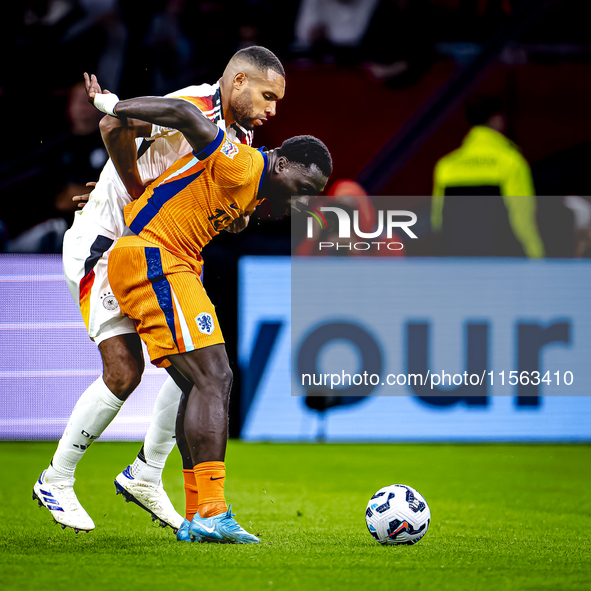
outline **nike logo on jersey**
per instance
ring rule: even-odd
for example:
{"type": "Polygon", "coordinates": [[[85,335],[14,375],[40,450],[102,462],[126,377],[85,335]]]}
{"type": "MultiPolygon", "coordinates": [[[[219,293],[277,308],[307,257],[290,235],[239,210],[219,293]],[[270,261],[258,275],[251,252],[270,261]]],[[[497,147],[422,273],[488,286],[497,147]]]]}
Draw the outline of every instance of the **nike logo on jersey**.
{"type": "Polygon", "coordinates": [[[220,477],[215,477],[217,478],[210,477],[210,481],[211,479],[212,481],[224,478],[224,476],[220,477]]]}

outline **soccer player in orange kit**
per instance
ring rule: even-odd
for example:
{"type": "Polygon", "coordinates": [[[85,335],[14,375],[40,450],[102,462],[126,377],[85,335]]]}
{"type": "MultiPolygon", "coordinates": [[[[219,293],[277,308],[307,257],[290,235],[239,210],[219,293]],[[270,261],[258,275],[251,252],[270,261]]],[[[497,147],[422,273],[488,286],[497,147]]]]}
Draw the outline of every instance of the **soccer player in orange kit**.
{"type": "Polygon", "coordinates": [[[228,405],[232,376],[214,308],[201,284],[202,249],[216,234],[242,216],[249,215],[263,199],[269,200],[273,215],[280,216],[289,213],[295,195],[306,204],[306,196],[317,195],[325,186],[332,169],[330,154],[324,144],[311,136],[299,136],[285,141],[280,148],[268,152],[230,142],[223,131],[205,117],[195,106],[184,100],[149,97],[120,101],[114,94],[103,94],[94,76],[87,80],[88,97],[98,109],[114,116],[135,118],[180,130],[194,151],[179,161],[154,182],[139,199],[125,207],[125,222],[136,236],[125,236],[118,241],[109,258],[109,280],[122,311],[133,320],[148,349],[152,363],[166,368],[186,395],[186,402],[178,408],[182,433],[176,435],[186,439],[193,462],[198,495],[198,511],[191,522],[183,524],[192,540],[233,543],[259,543],[258,538],[247,532],[236,522],[226,505],[224,493],[228,405]]]}

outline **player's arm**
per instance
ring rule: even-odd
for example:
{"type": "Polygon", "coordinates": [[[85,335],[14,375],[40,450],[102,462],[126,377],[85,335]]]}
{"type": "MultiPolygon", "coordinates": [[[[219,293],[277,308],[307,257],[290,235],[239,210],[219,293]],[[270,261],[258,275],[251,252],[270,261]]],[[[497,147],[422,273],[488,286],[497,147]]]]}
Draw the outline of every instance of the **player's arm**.
{"type": "Polygon", "coordinates": [[[134,118],[154,124],[177,129],[183,134],[195,152],[199,153],[211,144],[217,135],[219,128],[202,114],[196,106],[182,99],[153,97],[144,97],[120,101],[114,94],[102,94],[101,89],[95,76],[89,77],[85,72],[85,80],[88,98],[91,103],[100,110],[120,118],[134,118]]]}
{"type": "Polygon", "coordinates": [[[144,185],[140,176],[137,163],[136,137],[150,137],[152,127],[149,123],[136,119],[112,117],[108,115],[101,120],[99,125],[102,138],[111,159],[121,179],[132,198],[138,198],[144,191],[144,185]]]}
{"type": "MultiPolygon", "coordinates": [[[[146,182],[142,182],[137,165],[137,153],[135,139],[139,137],[150,137],[152,126],[148,123],[138,120],[120,119],[106,115],[99,124],[102,138],[111,159],[128,192],[134,199],[139,197],[145,189],[146,182]]],[[[89,200],[91,191],[96,186],[96,182],[89,182],[85,185],[91,188],[87,194],[74,196],[72,199],[81,210],[89,200]]]]}

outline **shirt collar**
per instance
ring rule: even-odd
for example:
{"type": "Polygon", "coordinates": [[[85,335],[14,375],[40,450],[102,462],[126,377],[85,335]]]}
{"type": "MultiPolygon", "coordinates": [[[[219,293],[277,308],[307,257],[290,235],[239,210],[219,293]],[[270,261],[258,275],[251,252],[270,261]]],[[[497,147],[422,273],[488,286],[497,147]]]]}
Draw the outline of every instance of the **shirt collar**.
{"type": "Polygon", "coordinates": [[[268,162],[268,156],[266,152],[265,153],[266,147],[264,146],[256,150],[261,153],[264,160],[264,166],[263,170],[261,174],[257,191],[257,199],[263,199],[259,195],[262,187],[265,176],[267,172],[268,162]]]}

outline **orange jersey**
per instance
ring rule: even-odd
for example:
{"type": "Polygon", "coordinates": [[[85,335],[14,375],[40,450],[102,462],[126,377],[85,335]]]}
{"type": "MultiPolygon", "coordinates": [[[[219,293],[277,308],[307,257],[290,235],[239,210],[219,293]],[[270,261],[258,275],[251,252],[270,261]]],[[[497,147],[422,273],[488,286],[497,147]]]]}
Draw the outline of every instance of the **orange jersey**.
{"type": "Polygon", "coordinates": [[[141,197],[124,208],[125,222],[136,235],[154,244],[162,247],[191,264],[195,268],[201,265],[201,250],[216,235],[241,215],[254,210],[261,200],[258,196],[267,165],[267,156],[260,150],[256,150],[248,146],[230,142],[221,128],[212,143],[199,154],[190,154],[179,160],[149,186],[141,197]]]}

